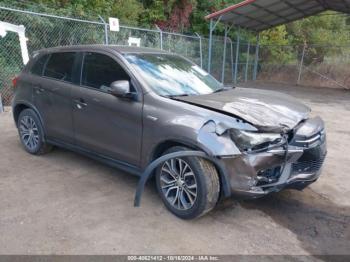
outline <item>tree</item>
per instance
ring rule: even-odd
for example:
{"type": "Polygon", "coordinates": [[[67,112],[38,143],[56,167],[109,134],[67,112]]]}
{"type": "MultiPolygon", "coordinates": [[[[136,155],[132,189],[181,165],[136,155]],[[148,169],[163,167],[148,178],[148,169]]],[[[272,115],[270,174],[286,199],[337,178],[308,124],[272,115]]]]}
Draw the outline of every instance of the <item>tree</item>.
{"type": "MultiPolygon", "coordinates": [[[[208,35],[209,31],[209,23],[204,18],[206,15],[233,4],[241,2],[243,0],[93,0],[36,0],[26,1],[0,0],[0,4],[34,11],[68,16],[79,17],[97,20],[99,15],[106,17],[118,17],[122,24],[139,26],[151,28],[157,25],[164,30],[179,32],[196,32],[203,35],[208,35]]],[[[350,38],[349,27],[350,22],[349,17],[343,16],[333,12],[326,12],[321,15],[311,17],[269,30],[262,33],[262,44],[269,45],[294,45],[303,46],[305,42],[308,45],[322,42],[326,45],[341,45],[348,42],[350,38]]],[[[317,48],[315,47],[313,51],[321,61],[323,56],[328,51],[321,47],[317,48]]],[[[246,41],[254,41],[255,36],[249,32],[243,30],[241,34],[246,41]]],[[[213,34],[219,35],[223,35],[224,27],[220,23],[213,34]]],[[[233,29],[230,34],[231,39],[235,39],[235,30],[233,29]]],[[[275,52],[276,56],[283,55],[282,53],[275,52]]]]}
{"type": "Polygon", "coordinates": [[[260,33],[260,45],[262,46],[260,54],[260,60],[263,62],[267,61],[270,63],[285,64],[296,58],[294,54],[294,49],[286,46],[289,44],[289,39],[288,34],[286,30],[286,25],[282,25],[277,27],[264,31],[260,33]]]}
{"type": "Polygon", "coordinates": [[[287,25],[287,31],[290,36],[290,43],[299,47],[299,57],[305,44],[307,48],[307,53],[304,59],[304,63],[307,65],[313,63],[321,63],[326,55],[336,52],[336,49],[330,47],[340,46],[341,45],[348,44],[350,39],[349,26],[347,23],[347,17],[333,11],[329,11],[319,15],[306,18],[287,25]]]}

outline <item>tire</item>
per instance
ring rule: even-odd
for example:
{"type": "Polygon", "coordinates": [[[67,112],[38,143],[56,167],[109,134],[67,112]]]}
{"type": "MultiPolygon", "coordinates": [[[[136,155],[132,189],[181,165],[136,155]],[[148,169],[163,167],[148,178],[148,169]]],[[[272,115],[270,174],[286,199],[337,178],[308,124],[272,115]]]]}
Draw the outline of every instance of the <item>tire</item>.
{"type": "Polygon", "coordinates": [[[33,110],[28,108],[22,111],[19,115],[17,124],[20,140],[25,150],[29,153],[35,155],[41,155],[49,152],[53,147],[45,142],[45,137],[42,125],[37,115],[33,110]]]}
{"type": "MultiPolygon", "coordinates": [[[[184,157],[167,161],[161,165],[156,170],[156,184],[158,192],[163,202],[169,211],[181,219],[193,219],[202,216],[214,208],[219,198],[220,188],[219,176],[215,167],[212,163],[204,159],[196,157],[184,157]],[[179,177],[179,173],[184,173],[181,175],[179,177]]],[[[165,151],[163,155],[175,152],[189,150],[189,148],[177,146],[165,151]]]]}

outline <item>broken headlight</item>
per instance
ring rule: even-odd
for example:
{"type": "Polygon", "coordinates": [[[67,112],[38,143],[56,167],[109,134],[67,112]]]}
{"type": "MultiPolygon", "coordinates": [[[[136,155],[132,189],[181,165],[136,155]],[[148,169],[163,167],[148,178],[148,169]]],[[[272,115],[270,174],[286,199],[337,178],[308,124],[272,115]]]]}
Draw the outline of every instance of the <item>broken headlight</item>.
{"type": "Polygon", "coordinates": [[[283,137],[279,134],[273,133],[263,133],[253,132],[241,130],[231,130],[231,138],[236,144],[238,148],[242,151],[254,151],[263,150],[269,148],[270,146],[279,144],[283,141],[283,137]]]}

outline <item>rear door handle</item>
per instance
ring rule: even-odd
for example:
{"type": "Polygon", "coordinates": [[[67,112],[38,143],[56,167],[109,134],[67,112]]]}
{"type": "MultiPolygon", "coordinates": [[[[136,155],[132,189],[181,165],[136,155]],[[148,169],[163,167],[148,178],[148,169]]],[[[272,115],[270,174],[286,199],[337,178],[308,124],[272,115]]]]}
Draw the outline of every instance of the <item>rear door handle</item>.
{"type": "Polygon", "coordinates": [[[34,89],[37,94],[39,94],[45,91],[44,87],[43,89],[41,85],[37,85],[33,87],[35,88],[34,89]]]}
{"type": "Polygon", "coordinates": [[[83,98],[80,98],[75,100],[77,108],[80,109],[83,107],[86,107],[87,105],[87,104],[83,98]]]}

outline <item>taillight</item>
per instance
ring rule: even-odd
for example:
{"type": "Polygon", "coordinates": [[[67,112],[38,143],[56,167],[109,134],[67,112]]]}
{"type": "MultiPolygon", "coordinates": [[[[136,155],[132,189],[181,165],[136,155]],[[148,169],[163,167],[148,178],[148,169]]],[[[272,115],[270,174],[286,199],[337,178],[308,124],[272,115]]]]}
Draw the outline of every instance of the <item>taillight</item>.
{"type": "Polygon", "coordinates": [[[16,87],[18,79],[17,75],[16,77],[12,79],[13,88],[14,87],[16,87]]]}

